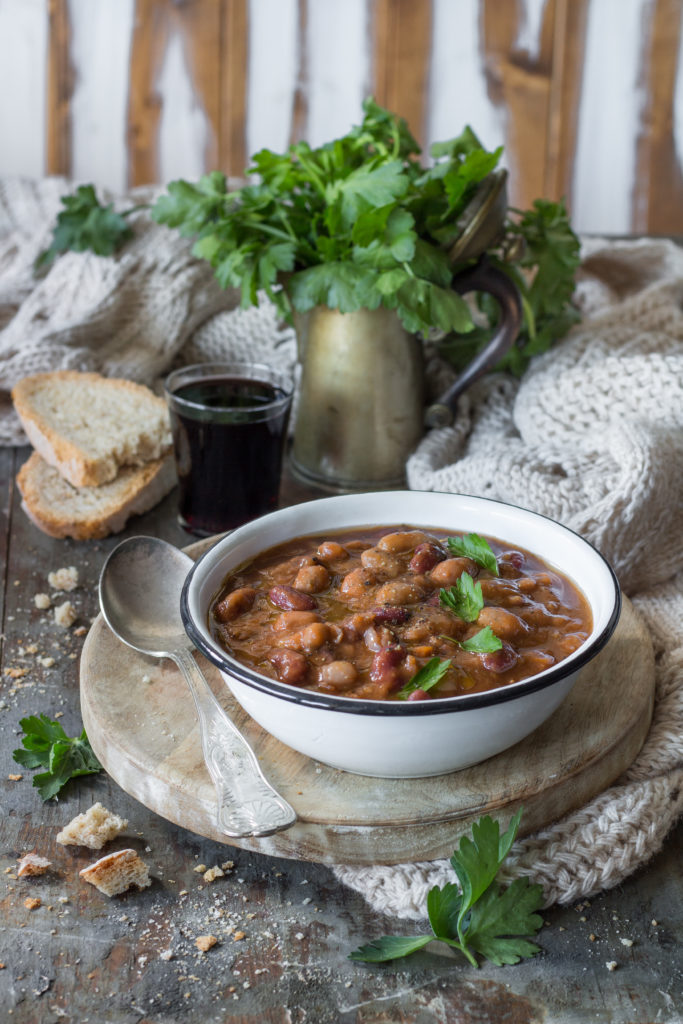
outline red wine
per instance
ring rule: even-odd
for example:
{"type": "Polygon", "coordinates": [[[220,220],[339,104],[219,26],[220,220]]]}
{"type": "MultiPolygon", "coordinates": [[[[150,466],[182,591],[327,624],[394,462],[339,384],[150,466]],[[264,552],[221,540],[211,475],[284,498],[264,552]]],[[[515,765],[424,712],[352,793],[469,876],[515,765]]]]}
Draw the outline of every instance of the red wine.
{"type": "Polygon", "coordinates": [[[211,376],[181,385],[171,396],[171,421],[179,483],[179,511],[181,522],[191,532],[207,535],[230,529],[277,507],[282,458],[290,405],[289,397],[285,391],[268,382],[234,376],[211,376]]]}

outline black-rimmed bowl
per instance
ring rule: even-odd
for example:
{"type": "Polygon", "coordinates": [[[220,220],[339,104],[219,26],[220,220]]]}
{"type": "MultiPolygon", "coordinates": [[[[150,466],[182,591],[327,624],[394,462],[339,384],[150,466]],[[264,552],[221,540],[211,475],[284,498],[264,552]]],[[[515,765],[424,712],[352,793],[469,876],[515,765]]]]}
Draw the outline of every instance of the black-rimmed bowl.
{"type": "Polygon", "coordinates": [[[475,764],[517,743],[544,722],[567,696],[583,667],[604,647],[617,625],[621,606],[619,586],[610,565],[590,544],[572,531],[541,515],[497,501],[463,495],[415,491],[384,491],[327,498],[285,508],[240,527],[215,545],[198,560],[188,576],[182,593],[181,612],[186,630],[194,645],[217,666],[237,701],[264,729],[292,748],[316,760],[347,771],[379,777],[408,778],[442,774],[475,764]],[[227,574],[267,549],[298,537],[367,526],[399,524],[488,535],[531,551],[573,581],[587,598],[593,617],[593,629],[586,641],[563,661],[527,679],[489,691],[421,701],[362,700],[313,692],[266,677],[236,660],[212,638],[208,625],[208,611],[227,574]]]}

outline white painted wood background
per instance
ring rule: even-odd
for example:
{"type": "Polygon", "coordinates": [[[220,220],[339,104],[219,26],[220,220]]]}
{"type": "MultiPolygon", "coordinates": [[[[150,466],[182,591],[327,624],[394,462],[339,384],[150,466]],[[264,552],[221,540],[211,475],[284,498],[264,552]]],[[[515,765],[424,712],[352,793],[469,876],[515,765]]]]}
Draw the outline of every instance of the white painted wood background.
{"type": "MultiPolygon", "coordinates": [[[[249,0],[246,154],[262,147],[284,150],[290,141],[295,94],[303,58],[306,67],[304,136],[314,145],[343,133],[359,119],[362,98],[370,92],[372,55],[369,20],[372,0],[308,0],[301,55],[298,0],[249,0]]],[[[650,108],[645,90],[647,43],[656,0],[589,0],[574,147],[565,177],[571,183],[569,199],[574,226],[580,231],[624,233],[648,226],[635,192],[639,142],[647,131],[650,108]]],[[[135,17],[135,0],[68,0],[74,85],[71,100],[71,170],[73,177],[120,191],[129,183],[127,127],[131,49],[135,17]]],[[[488,148],[505,144],[509,127],[507,106],[493,104],[481,53],[481,0],[431,0],[432,40],[424,108],[427,142],[450,137],[470,122],[488,148]]],[[[46,103],[49,32],[47,0],[0,0],[0,175],[42,176],[46,171],[46,103]]],[[[195,178],[205,171],[204,154],[213,129],[194,87],[184,39],[177,32],[170,35],[155,86],[161,107],[158,135],[158,177],[163,182],[179,176],[195,178]]],[[[669,0],[671,31],[680,41],[672,103],[671,142],[680,174],[683,146],[682,2],[669,0]]],[[[538,56],[546,0],[517,0],[516,50],[532,63],[538,56]]],[[[518,154],[506,152],[514,201],[518,154]]],[[[677,210],[671,223],[683,232],[683,211],[677,210]]],[[[646,182],[648,193],[658,189],[655,180],[646,182]]],[[[497,0],[506,10],[516,0],[497,0]]]]}

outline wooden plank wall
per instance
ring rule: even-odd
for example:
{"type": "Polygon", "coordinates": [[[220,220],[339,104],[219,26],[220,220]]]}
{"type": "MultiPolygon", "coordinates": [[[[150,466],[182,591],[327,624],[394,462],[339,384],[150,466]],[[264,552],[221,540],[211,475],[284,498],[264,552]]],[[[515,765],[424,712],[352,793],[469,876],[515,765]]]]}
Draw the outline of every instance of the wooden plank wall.
{"type": "Polygon", "coordinates": [[[265,144],[277,150],[302,137],[316,144],[343,133],[359,119],[361,99],[368,94],[405,117],[423,145],[452,136],[470,122],[488,147],[504,144],[513,205],[526,206],[537,196],[566,197],[579,231],[683,233],[683,72],[681,65],[682,0],[0,0],[0,174],[64,174],[119,190],[131,185],[195,176],[214,167],[240,177],[251,153],[265,144]],[[26,73],[26,54],[32,54],[32,76],[26,73]]]}

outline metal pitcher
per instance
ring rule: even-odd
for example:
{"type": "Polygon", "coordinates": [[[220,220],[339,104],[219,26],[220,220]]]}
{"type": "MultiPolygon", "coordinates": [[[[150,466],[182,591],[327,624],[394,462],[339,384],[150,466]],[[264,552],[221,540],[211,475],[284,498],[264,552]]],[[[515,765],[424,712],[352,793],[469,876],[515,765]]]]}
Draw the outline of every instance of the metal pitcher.
{"type": "MultiPolygon", "coordinates": [[[[298,411],[291,459],[294,472],[307,483],[334,491],[378,489],[404,486],[406,461],[427,428],[450,425],[459,395],[479,377],[495,365],[516,340],[523,317],[519,292],[508,276],[488,263],[483,255],[477,264],[455,276],[451,285],[460,295],[472,291],[488,292],[498,301],[500,312],[498,327],[488,346],[478,354],[437,402],[424,409],[424,372],[421,340],[405,330],[394,311],[383,308],[344,313],[321,306],[294,317],[302,370],[298,411]]],[[[506,206],[504,172],[491,177],[479,191],[450,257],[455,263],[468,259],[490,246],[502,229],[506,206]]]]}

